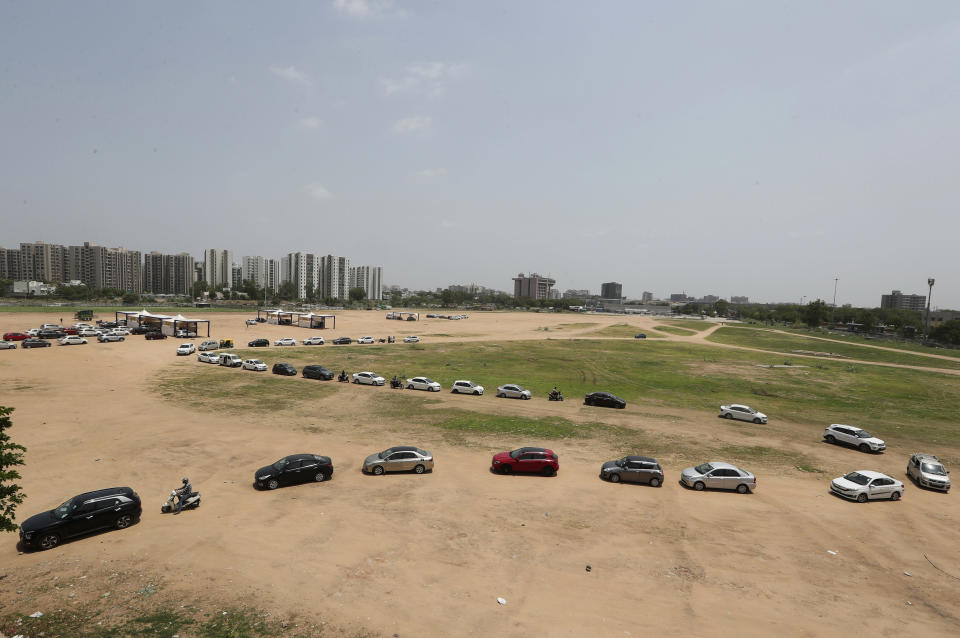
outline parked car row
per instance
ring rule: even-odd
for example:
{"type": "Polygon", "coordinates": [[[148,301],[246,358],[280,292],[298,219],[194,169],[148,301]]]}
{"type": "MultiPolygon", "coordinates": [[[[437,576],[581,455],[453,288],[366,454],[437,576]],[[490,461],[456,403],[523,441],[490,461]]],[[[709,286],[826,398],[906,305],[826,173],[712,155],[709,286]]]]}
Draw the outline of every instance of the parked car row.
{"type": "MultiPolygon", "coordinates": [[[[378,340],[371,336],[361,336],[355,340],[350,337],[338,337],[332,340],[332,345],[347,345],[355,342],[358,344],[373,344],[379,341],[381,343],[394,343],[395,339],[393,336],[382,338],[378,340]]],[[[313,345],[325,345],[325,339],[321,336],[314,336],[302,339],[300,345],[308,346],[313,345]]],[[[297,340],[291,337],[284,337],[273,342],[273,346],[294,346],[298,345],[297,340]]],[[[270,341],[265,338],[257,338],[248,342],[248,347],[267,347],[271,345],[270,341]]],[[[403,343],[420,343],[420,337],[412,335],[404,338],[403,343]]]]}

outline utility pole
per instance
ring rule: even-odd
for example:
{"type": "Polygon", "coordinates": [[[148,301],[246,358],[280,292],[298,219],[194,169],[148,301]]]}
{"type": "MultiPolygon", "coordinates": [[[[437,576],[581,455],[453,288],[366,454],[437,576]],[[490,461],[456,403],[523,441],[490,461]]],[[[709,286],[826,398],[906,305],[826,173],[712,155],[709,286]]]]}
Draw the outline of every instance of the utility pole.
{"type": "Polygon", "coordinates": [[[929,339],[930,308],[931,306],[932,291],[932,287],[935,282],[935,278],[929,278],[927,279],[929,289],[928,292],[926,314],[925,339],[929,339]]]}
{"type": "Polygon", "coordinates": [[[837,293],[838,277],[835,277],[835,286],[833,299],[833,303],[831,315],[831,324],[835,324],[835,317],[836,299],[837,293]]]}

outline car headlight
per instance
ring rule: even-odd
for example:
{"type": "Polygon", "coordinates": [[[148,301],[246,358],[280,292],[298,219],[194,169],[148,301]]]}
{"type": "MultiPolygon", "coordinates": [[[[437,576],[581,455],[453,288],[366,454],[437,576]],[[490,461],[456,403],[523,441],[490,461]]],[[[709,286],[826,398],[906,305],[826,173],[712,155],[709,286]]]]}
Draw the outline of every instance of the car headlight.
{"type": "Polygon", "coordinates": [[[266,475],[262,476],[258,476],[257,479],[259,481],[264,481],[269,479],[270,477],[270,475],[266,475]]]}
{"type": "Polygon", "coordinates": [[[28,540],[32,538],[33,533],[32,531],[30,532],[24,532],[23,535],[24,539],[28,540]]]}
{"type": "Polygon", "coordinates": [[[497,460],[494,460],[493,463],[494,465],[499,464],[500,464],[501,461],[497,460]]]}

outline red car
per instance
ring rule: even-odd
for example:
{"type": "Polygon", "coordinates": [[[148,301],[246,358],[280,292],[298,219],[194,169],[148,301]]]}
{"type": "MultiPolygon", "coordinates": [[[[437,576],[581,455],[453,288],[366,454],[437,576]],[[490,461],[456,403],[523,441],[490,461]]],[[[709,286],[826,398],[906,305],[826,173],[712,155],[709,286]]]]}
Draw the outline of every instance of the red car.
{"type": "Polygon", "coordinates": [[[29,335],[22,333],[12,333],[6,333],[2,336],[4,341],[21,341],[29,338],[29,335]]]}
{"type": "Polygon", "coordinates": [[[537,473],[547,476],[554,476],[559,469],[558,456],[551,450],[538,447],[523,447],[510,452],[502,452],[495,455],[492,460],[492,470],[503,474],[518,473],[537,473]]]}

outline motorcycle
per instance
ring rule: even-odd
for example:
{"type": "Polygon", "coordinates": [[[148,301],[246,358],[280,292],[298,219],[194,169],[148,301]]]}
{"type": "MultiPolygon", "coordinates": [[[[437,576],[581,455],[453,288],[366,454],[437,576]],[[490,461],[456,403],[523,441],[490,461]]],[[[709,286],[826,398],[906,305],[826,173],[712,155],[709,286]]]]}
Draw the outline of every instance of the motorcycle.
{"type": "Polygon", "coordinates": [[[349,377],[350,376],[345,373],[341,373],[337,378],[338,383],[339,382],[345,382],[349,383],[350,379],[349,377]]]}
{"type": "Polygon", "coordinates": [[[558,391],[551,391],[548,395],[548,401],[564,401],[563,397],[562,392],[558,391]]]}
{"type": "MultiPolygon", "coordinates": [[[[201,497],[199,492],[192,492],[185,496],[181,510],[193,509],[198,508],[200,504],[201,497]]],[[[175,500],[178,496],[177,490],[172,490],[167,501],[162,504],[161,509],[161,513],[168,513],[176,510],[176,505],[175,500]]]]}
{"type": "Polygon", "coordinates": [[[395,376],[391,381],[390,384],[391,389],[403,389],[403,381],[395,376]]]}

